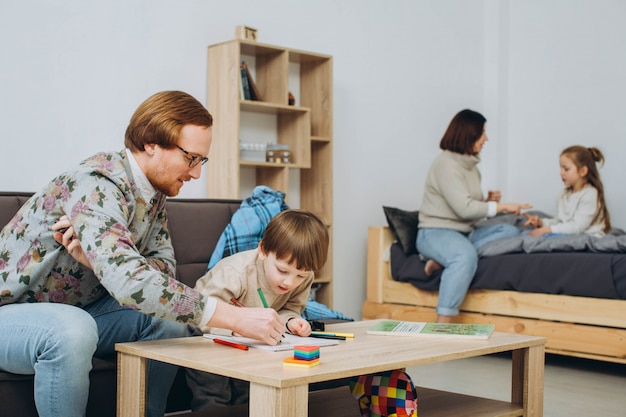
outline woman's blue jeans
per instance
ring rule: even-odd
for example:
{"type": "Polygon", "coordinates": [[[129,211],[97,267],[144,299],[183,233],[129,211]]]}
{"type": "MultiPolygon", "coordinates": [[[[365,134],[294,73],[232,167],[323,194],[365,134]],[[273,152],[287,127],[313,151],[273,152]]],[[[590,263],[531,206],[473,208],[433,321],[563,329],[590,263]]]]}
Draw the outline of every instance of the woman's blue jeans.
{"type": "Polygon", "coordinates": [[[459,314],[459,308],[465,296],[476,271],[478,262],[477,248],[495,240],[519,235],[519,231],[515,226],[508,224],[497,224],[479,228],[468,234],[451,229],[437,228],[419,228],[416,243],[418,252],[425,257],[437,261],[443,268],[439,290],[437,309],[437,315],[454,316],[459,314]]]}
{"type": "MultiPolygon", "coordinates": [[[[190,336],[193,330],[190,326],[155,318],[121,306],[109,295],[83,309],[63,304],[41,303],[10,304],[0,307],[0,369],[17,374],[35,375],[35,402],[40,417],[84,417],[89,391],[89,375],[92,365],[92,356],[105,357],[115,354],[114,343],[147,340],[154,340],[190,336]]],[[[164,416],[168,393],[177,371],[177,367],[154,361],[148,361],[147,415],[151,417],[164,416]]]]}

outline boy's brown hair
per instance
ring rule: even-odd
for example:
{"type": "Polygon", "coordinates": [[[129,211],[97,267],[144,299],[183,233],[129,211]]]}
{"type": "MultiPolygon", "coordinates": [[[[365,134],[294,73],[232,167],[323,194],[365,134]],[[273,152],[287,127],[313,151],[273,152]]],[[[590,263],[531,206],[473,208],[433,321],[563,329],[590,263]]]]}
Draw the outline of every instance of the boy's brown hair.
{"type": "Polygon", "coordinates": [[[265,254],[274,253],[277,259],[282,260],[290,264],[295,264],[296,269],[308,271],[319,271],[327,261],[329,242],[329,236],[327,228],[318,216],[309,211],[297,209],[284,210],[269,221],[259,246],[265,254]]]}

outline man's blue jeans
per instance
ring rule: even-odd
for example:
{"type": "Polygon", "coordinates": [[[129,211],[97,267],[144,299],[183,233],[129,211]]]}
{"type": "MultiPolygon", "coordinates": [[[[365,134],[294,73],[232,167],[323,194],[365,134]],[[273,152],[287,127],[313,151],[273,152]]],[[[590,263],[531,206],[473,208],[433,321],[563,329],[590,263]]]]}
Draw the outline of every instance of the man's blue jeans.
{"type": "MultiPolygon", "coordinates": [[[[89,373],[92,368],[92,356],[103,357],[114,355],[114,343],[147,340],[155,340],[190,336],[193,330],[190,326],[155,318],[121,306],[109,295],[84,309],[56,303],[35,303],[11,304],[0,307],[0,369],[17,374],[35,374],[35,403],[40,417],[84,417],[89,391],[89,373]]],[[[148,364],[147,413],[149,417],[159,417],[164,414],[169,390],[177,371],[177,367],[150,360],[148,364]]]]}
{"type": "Polygon", "coordinates": [[[0,307],[0,369],[17,374],[35,375],[34,394],[37,410],[40,417],[81,417],[85,415],[89,386],[89,375],[92,365],[92,357],[97,347],[98,337],[97,327],[93,318],[82,309],[68,305],[52,303],[27,303],[23,304],[11,304],[0,307]]]}
{"type": "MultiPolygon", "coordinates": [[[[115,343],[134,341],[159,340],[172,338],[192,336],[195,328],[184,324],[152,317],[128,308],[120,306],[116,300],[107,295],[96,302],[88,306],[84,309],[92,315],[96,322],[98,329],[98,344],[94,357],[106,357],[115,354],[115,343]]],[[[162,417],[165,412],[168,394],[179,367],[161,362],[149,360],[148,365],[147,396],[147,417],[162,417]]]]}
{"type": "Polygon", "coordinates": [[[436,228],[419,228],[416,243],[418,252],[426,258],[435,260],[444,267],[441,277],[438,299],[437,310],[437,315],[450,316],[458,315],[460,306],[465,296],[476,271],[478,262],[477,248],[495,240],[519,235],[519,231],[515,226],[508,224],[497,224],[475,229],[471,234],[465,234],[452,229],[436,228]]]}

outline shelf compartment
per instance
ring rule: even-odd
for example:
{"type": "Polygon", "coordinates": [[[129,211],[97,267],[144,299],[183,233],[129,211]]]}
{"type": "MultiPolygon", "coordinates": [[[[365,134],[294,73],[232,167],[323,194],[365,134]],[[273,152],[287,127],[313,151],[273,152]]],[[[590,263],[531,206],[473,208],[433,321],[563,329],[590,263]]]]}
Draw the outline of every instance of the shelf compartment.
{"type": "Polygon", "coordinates": [[[274,166],[289,166],[293,168],[311,168],[311,147],[310,132],[311,128],[310,115],[310,110],[304,107],[282,106],[267,103],[246,101],[242,101],[240,107],[242,112],[266,115],[271,116],[276,116],[276,143],[288,145],[291,152],[291,158],[292,162],[289,164],[271,164],[274,166]]]}
{"type": "Polygon", "coordinates": [[[256,113],[273,114],[279,115],[280,114],[289,114],[310,112],[310,108],[306,107],[290,106],[286,104],[282,104],[270,103],[263,101],[241,100],[240,103],[241,111],[256,112],[256,113]]]}
{"type": "Polygon", "coordinates": [[[309,191],[305,194],[301,195],[301,205],[318,214],[327,225],[332,224],[332,215],[333,211],[332,202],[332,188],[333,168],[329,161],[332,161],[332,143],[328,142],[311,142],[311,168],[302,170],[301,173],[301,187],[309,191]]]}
{"type": "Polygon", "coordinates": [[[245,60],[245,56],[250,56],[254,57],[255,63],[255,82],[260,93],[263,102],[267,102],[287,105],[288,99],[288,53],[287,49],[253,42],[239,41],[232,42],[239,42],[240,54],[240,60],[245,60]]]}
{"type": "MultiPolygon", "coordinates": [[[[266,166],[264,167],[260,166],[256,167],[256,180],[258,184],[263,184],[275,190],[281,191],[287,194],[289,186],[288,175],[288,168],[283,165],[276,164],[276,166],[266,166]]],[[[285,199],[288,203],[288,194],[285,199]]]]}
{"type": "Polygon", "coordinates": [[[333,95],[332,86],[332,60],[329,58],[317,58],[309,56],[311,58],[300,63],[300,105],[306,107],[311,107],[311,136],[332,137],[332,117],[333,113],[332,100],[333,95]]]}

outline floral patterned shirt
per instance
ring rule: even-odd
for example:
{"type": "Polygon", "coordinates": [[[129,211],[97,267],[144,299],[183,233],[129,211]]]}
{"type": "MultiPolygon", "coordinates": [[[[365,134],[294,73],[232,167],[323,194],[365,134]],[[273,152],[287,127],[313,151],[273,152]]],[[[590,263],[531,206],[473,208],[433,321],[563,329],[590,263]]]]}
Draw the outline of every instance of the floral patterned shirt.
{"type": "Polygon", "coordinates": [[[160,192],[150,201],[144,201],[139,195],[126,154],[122,153],[100,153],[84,161],[75,169],[62,174],[51,181],[43,190],[30,198],[0,233],[0,306],[13,303],[42,302],[64,303],[81,307],[90,304],[108,292],[123,305],[153,316],[170,320],[199,325],[207,300],[205,296],[174,279],[175,257],[167,226],[166,196],[160,192]],[[92,266],[93,272],[77,262],[53,237],[52,225],[64,214],[68,216],[78,238],[92,266]]]}

